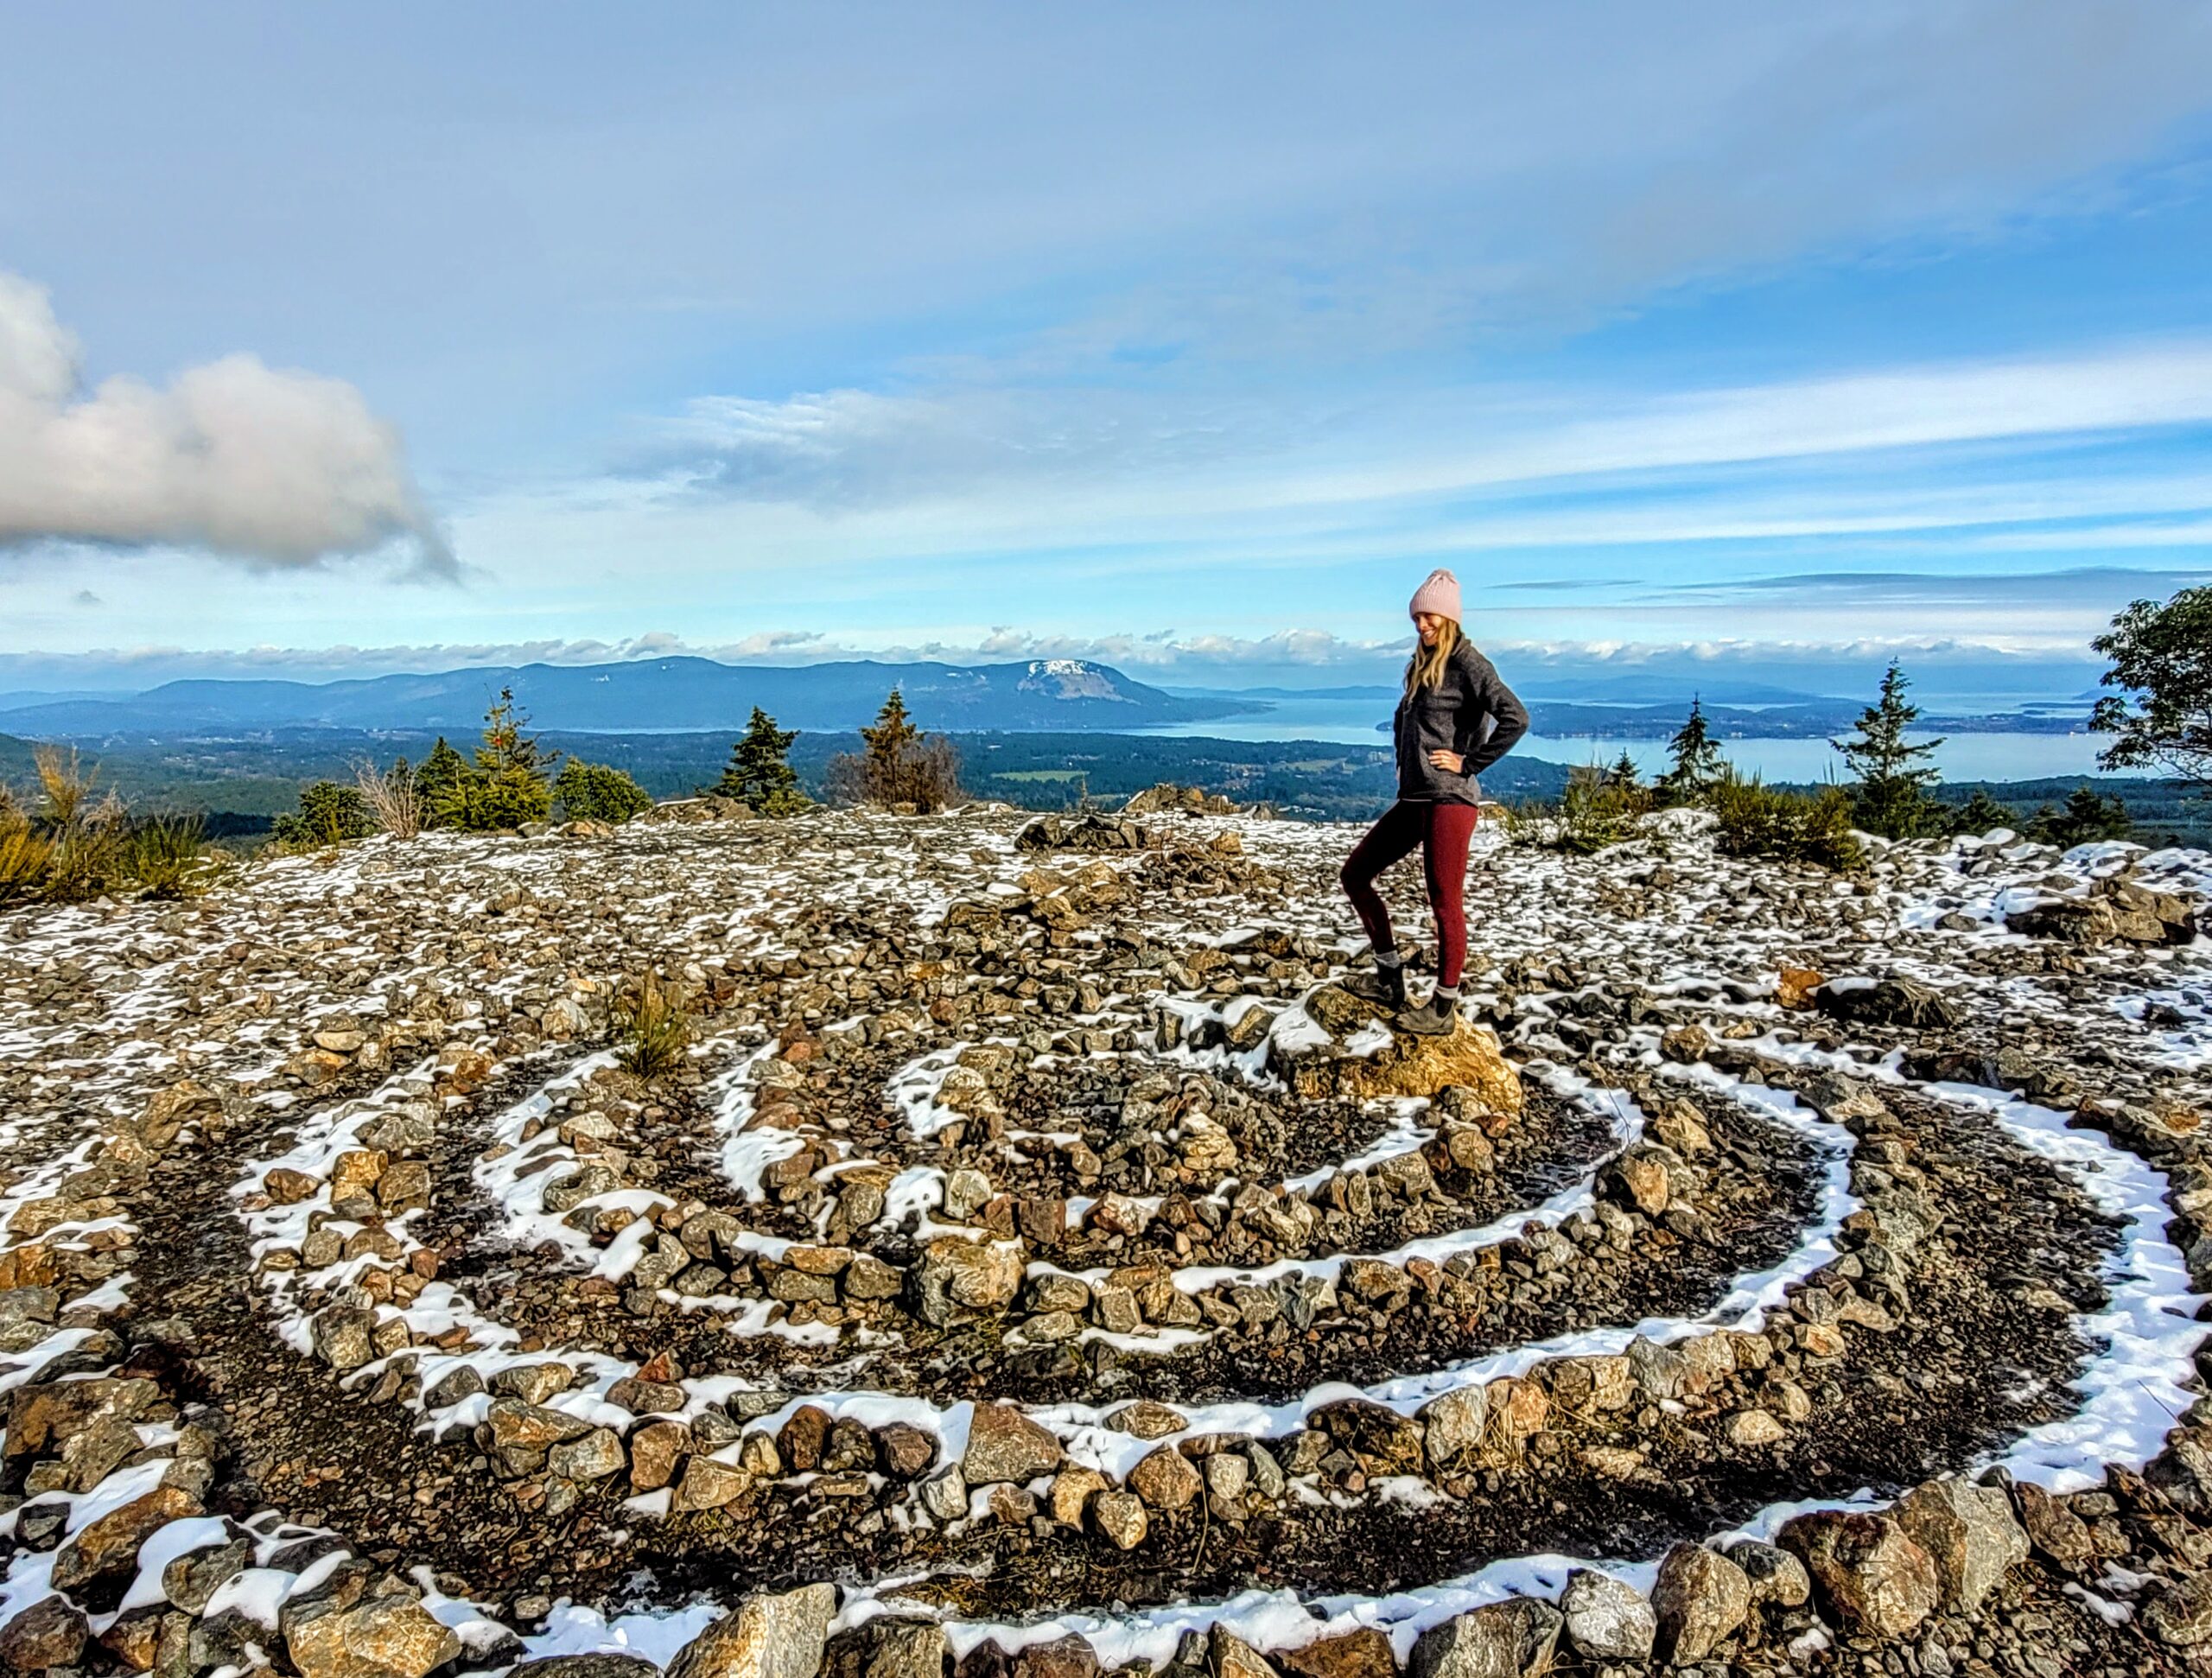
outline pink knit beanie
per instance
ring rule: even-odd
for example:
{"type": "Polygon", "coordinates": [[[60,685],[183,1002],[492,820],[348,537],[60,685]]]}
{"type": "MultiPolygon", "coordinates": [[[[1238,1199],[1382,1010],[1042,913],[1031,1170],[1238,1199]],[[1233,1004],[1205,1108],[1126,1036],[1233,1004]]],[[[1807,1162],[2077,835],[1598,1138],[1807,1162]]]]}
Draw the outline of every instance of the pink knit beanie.
{"type": "Polygon", "coordinates": [[[1439,568],[1432,572],[1412,596],[1409,607],[1409,616],[1417,616],[1425,613],[1449,619],[1456,624],[1462,622],[1462,604],[1460,585],[1452,571],[1439,568]]]}

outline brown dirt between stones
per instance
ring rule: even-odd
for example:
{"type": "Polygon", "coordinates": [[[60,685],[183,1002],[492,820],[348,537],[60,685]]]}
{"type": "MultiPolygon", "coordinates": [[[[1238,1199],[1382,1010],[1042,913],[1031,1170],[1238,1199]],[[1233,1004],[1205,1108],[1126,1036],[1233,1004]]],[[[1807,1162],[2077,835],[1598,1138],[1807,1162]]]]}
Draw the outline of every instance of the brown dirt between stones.
{"type": "MultiPolygon", "coordinates": [[[[1945,1226],[1950,1260],[1914,1279],[1923,1311],[1894,1335],[1859,1334],[1812,1423],[1781,1447],[1741,1454],[1671,1420],[1639,1436],[1657,1472],[1656,1484],[1603,1484],[1538,1450],[1510,1474],[1485,1477],[1465,1498],[1430,1507],[1298,1508],[1236,1526],[1190,1516],[1155,1518],[1154,1539],[1128,1556],[1069,1531],[974,1530],[952,1540],[898,1535],[871,1510],[810,1499],[800,1488],[772,1487],[723,1510],[660,1522],[626,1516],[611,1489],[588,1490],[575,1510],[551,1522],[519,1505],[480,1467],[465,1438],[434,1444],[402,1406],[372,1404],[275,1340],[222,1189],[251,1143],[235,1137],[216,1155],[165,1161],[142,1217],[143,1298],[189,1324],[197,1344],[163,1371],[181,1397],[221,1404],[232,1417],[235,1450],[211,1505],[241,1516],[271,1504],[395,1561],[432,1563],[450,1584],[495,1600],[543,1588],[584,1601],[675,1600],[697,1590],[720,1596],[816,1578],[859,1579],[934,1567],[963,1611],[1013,1617],[1039,1608],[1224,1595],[1255,1585],[1376,1594],[1468,1572],[1495,1557],[1548,1550],[1596,1555],[1650,1554],[1673,1538],[1710,1532],[1779,1497],[1831,1497],[1910,1484],[2069,1408],[2063,1386],[2088,1350],[2047,1314],[2019,1306],[1988,1279],[2033,1277],[2077,1294],[2111,1247],[2107,1222],[2054,1170],[1980,1122],[1931,1105],[1910,1114],[1925,1139],[1955,1161],[1948,1196],[1978,1215],[1945,1226]],[[1940,1298],[1942,1322],[1923,1314],[1940,1298]]],[[[1332,1375],[1359,1362],[1332,1350],[1332,1375]]]]}
{"type": "MultiPolygon", "coordinates": [[[[429,1244],[465,1249],[442,1273],[446,1280],[478,1293],[480,1308],[547,1344],[572,1343],[641,1361],[665,1349],[693,1373],[738,1374],[805,1390],[810,1375],[835,1370],[849,1379],[855,1354],[847,1347],[813,1348],[729,1336],[714,1312],[668,1310],[649,1318],[632,1315],[615,1299],[580,1297],[574,1274],[549,1267],[536,1272],[531,1257],[481,1238],[490,1210],[479,1200],[466,1200],[437,1213],[439,1235],[420,1232],[429,1244]]],[[[1422,1232],[1482,1226],[1515,1205],[1534,1204],[1581,1176],[1610,1145],[1607,1121],[1580,1105],[1547,1095],[1533,1095],[1524,1124],[1510,1128],[1499,1140],[1498,1169],[1485,1178],[1457,1177],[1451,1186],[1460,1204],[1422,1232]]],[[[897,1391],[932,1390],[958,1398],[989,1389],[1001,1395],[1056,1402],[1085,1395],[1085,1379],[1055,1352],[1007,1353],[988,1329],[940,1333],[908,1323],[909,1344],[937,1372],[925,1379],[871,1359],[868,1379],[897,1391]],[[948,1381],[944,1370],[975,1363],[987,1353],[993,1367],[963,1383],[948,1381]]],[[[1179,1394],[1232,1393],[1251,1379],[1250,1355],[1284,1365],[1280,1348],[1233,1351],[1180,1359],[1166,1378],[1179,1394]]],[[[1395,1210],[1370,1218],[1357,1236],[1356,1251],[1392,1250],[1407,1237],[1395,1210]]],[[[1155,1255],[1173,1260],[1172,1249],[1139,1242],[1117,1253],[1052,1254],[1059,1263],[1131,1263],[1155,1255]]],[[[1367,1360],[1382,1375],[1438,1355],[1441,1347],[1423,1338],[1418,1343],[1367,1360]]],[[[789,1236],[810,1232],[780,1227],[760,1204],[742,1211],[753,1226],[789,1236]]],[[[1480,1346],[1497,1345],[1522,1325],[1492,1324],[1480,1346]]],[[[1777,1215],[1783,1229],[1802,1220],[1806,1207],[1793,1203],[1777,1215]]],[[[1462,1329],[1449,1324],[1433,1327],[1456,1344],[1475,1344],[1462,1329]]],[[[878,1240],[872,1249],[903,1262],[900,1243],[878,1240]]],[[[1649,1290],[1653,1300],[1672,1292],[1661,1279],[1649,1290]]],[[[947,1154],[934,1163],[957,1165],[963,1156],[947,1154]]],[[[1796,1168],[1788,1178],[1802,1187],[1803,1171],[1796,1168]]],[[[654,1186],[674,1192],[665,1176],[654,1186]]],[[[1294,1361],[1278,1378],[1294,1378],[1294,1361]]]]}

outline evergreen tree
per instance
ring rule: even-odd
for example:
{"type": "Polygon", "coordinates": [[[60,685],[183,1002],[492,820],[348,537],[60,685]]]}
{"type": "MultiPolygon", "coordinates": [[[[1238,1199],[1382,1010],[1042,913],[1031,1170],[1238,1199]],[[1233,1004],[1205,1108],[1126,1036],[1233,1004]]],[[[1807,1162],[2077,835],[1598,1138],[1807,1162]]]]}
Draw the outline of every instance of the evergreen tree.
{"type": "Polygon", "coordinates": [[[1921,712],[1904,697],[1909,682],[1894,659],[1884,677],[1877,702],[1861,712],[1853,740],[1830,742],[1841,753],[1855,779],[1851,790],[1854,817],[1862,829],[1895,838],[1908,838],[1924,832],[1932,825],[1927,788],[1937,780],[1940,772],[1927,760],[1942,740],[1909,743],[1904,736],[1921,712]]]}
{"type": "Polygon", "coordinates": [[[772,718],[756,704],[746,734],[733,747],[732,757],[715,790],[719,795],[744,802],[759,816],[778,817],[796,814],[808,805],[796,773],[785,758],[799,731],[778,729],[772,718]]]}
{"type": "Polygon", "coordinates": [[[2027,836],[2066,850],[2077,845],[2129,837],[2133,827],[2123,798],[2101,797],[2085,783],[2070,794],[2063,808],[2046,804],[2040,807],[2024,829],[2027,836]]]}
{"type": "Polygon", "coordinates": [[[423,766],[426,805],[435,824],[469,831],[511,830],[549,817],[553,791],[548,772],[554,755],[542,753],[536,737],[526,733],[528,718],[514,700],[511,688],[505,688],[488,708],[480,741],[471,762],[462,763],[441,738],[423,766]],[[442,753],[451,756],[451,765],[442,760],[442,753]]]}
{"type": "Polygon", "coordinates": [[[566,761],[552,785],[568,818],[618,823],[652,808],[654,801],[626,771],[612,766],[588,763],[573,756],[566,761]]]}
{"type": "Polygon", "coordinates": [[[1996,799],[1984,788],[1976,787],[1964,805],[1958,808],[1950,823],[1955,833],[1979,836],[2000,829],[2018,829],[2019,823],[2018,814],[2012,807],[1996,799]]]}
{"type": "Polygon", "coordinates": [[[544,779],[558,753],[542,754],[537,737],[524,732],[530,718],[515,700],[510,687],[503,687],[497,699],[487,709],[480,744],[475,756],[477,768],[492,776],[514,775],[544,779]]]}
{"type": "Polygon", "coordinates": [[[300,791],[298,813],[278,815],[273,825],[273,836],[280,844],[293,846],[332,846],[368,836],[378,829],[359,788],[324,779],[312,783],[300,791]]]}
{"type": "Polygon", "coordinates": [[[1640,773],[1630,753],[1625,747],[1607,773],[1608,783],[1618,789],[1636,789],[1641,786],[1640,773]]]}
{"type": "Polygon", "coordinates": [[[924,734],[912,721],[896,688],[889,695],[874,723],[859,730],[867,749],[863,753],[843,753],[830,761],[827,779],[832,797],[840,801],[930,813],[959,802],[958,759],[951,742],[941,734],[924,734]]]}
{"type": "Polygon", "coordinates": [[[416,773],[415,783],[424,826],[435,827],[451,825],[448,812],[461,803],[461,785],[469,768],[456,749],[441,734],[416,773]]]}
{"type": "Polygon", "coordinates": [[[873,727],[864,726],[859,730],[871,763],[895,779],[898,766],[919,737],[919,730],[912,721],[899,689],[892,689],[873,727]]]}
{"type": "Polygon", "coordinates": [[[503,687],[497,700],[488,706],[480,744],[474,756],[476,786],[470,825],[480,830],[510,829],[548,818],[552,798],[549,771],[554,755],[542,754],[536,737],[526,733],[528,717],[513,699],[511,687],[503,687]]]}
{"type": "Polygon", "coordinates": [[[1694,802],[1723,776],[1726,766],[1718,745],[1712,738],[1698,698],[1694,696],[1688,716],[1669,742],[1672,766],[1660,779],[1659,787],[1670,800],[1680,803],[1694,802]]]}

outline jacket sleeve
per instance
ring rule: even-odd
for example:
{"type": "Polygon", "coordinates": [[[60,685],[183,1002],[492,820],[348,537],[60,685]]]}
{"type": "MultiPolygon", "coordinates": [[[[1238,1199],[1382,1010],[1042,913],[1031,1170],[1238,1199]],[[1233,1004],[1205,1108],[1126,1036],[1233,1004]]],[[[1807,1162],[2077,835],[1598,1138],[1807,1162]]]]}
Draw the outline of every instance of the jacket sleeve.
{"type": "Polygon", "coordinates": [[[1467,673],[1472,688],[1469,709],[1471,724],[1485,714],[1494,721],[1486,738],[1475,744],[1465,758],[1463,773],[1476,777],[1506,754],[1528,730],[1529,720],[1523,704],[1503,681],[1488,658],[1475,653],[1467,673]]]}

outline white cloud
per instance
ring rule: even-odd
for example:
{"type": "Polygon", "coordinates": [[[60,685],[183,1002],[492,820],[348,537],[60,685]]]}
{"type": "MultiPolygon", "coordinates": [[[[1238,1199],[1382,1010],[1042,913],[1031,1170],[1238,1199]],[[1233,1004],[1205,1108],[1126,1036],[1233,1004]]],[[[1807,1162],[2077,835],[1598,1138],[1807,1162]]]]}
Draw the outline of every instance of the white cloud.
{"type": "Polygon", "coordinates": [[[47,291],[21,276],[0,271],[0,545],[49,540],[133,547],[184,546],[259,567],[295,569],[404,543],[423,570],[451,575],[454,561],[411,484],[397,432],[373,415],[355,387],[338,379],[268,367],[252,354],[235,354],[181,372],[165,389],[124,375],[81,389],[77,341],[55,317],[47,291]]]}
{"type": "MultiPolygon", "coordinates": [[[[849,390],[798,395],[783,402],[703,398],[663,429],[663,442],[689,454],[664,480],[668,492],[857,515],[900,506],[963,507],[976,531],[1007,523],[1027,542],[1046,526],[1078,541],[1085,518],[1113,523],[1388,503],[1546,485],[2077,435],[2127,433],[2212,422],[2212,339],[2088,346],[2062,355],[1910,365],[1660,397],[1605,389],[1453,393],[1348,432],[1342,421],[1300,425],[1282,404],[1156,397],[1141,404],[1127,393],[967,388],[896,396],[849,390]],[[1370,463],[1344,469],[1346,452],[1369,455],[1370,463]]],[[[2042,508],[2055,494],[2041,479],[1961,507],[1973,489],[1852,486],[1847,508],[1798,504],[1767,518],[1745,510],[1739,485],[1721,509],[1592,511],[1484,517],[1488,523],[1427,533],[1436,545],[1728,539],[1909,529],[2129,510],[2130,486],[2084,480],[2070,486],[2098,505],[2042,508]]],[[[2186,480],[2186,507],[2205,506],[2212,487],[2202,475],[2186,480]]]]}

